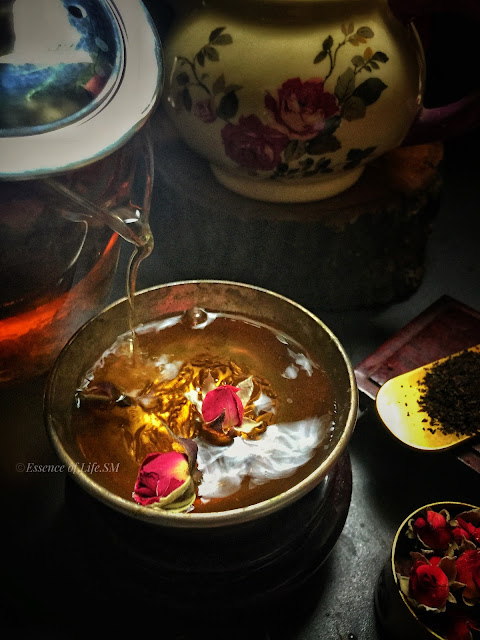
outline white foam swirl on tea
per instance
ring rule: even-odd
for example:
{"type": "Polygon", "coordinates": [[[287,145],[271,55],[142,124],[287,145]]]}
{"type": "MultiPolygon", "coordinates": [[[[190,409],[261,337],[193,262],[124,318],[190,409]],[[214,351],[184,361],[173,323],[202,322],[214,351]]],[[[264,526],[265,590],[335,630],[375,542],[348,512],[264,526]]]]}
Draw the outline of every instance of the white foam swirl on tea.
{"type": "Polygon", "coordinates": [[[197,438],[198,450],[197,465],[203,476],[199,489],[199,496],[203,503],[210,499],[227,497],[238,491],[244,478],[249,476],[249,488],[260,485],[272,480],[288,477],[313,457],[316,448],[324,438],[331,420],[330,416],[321,418],[315,417],[291,423],[272,424],[258,440],[248,440],[236,437],[230,446],[215,446],[197,438]]]}

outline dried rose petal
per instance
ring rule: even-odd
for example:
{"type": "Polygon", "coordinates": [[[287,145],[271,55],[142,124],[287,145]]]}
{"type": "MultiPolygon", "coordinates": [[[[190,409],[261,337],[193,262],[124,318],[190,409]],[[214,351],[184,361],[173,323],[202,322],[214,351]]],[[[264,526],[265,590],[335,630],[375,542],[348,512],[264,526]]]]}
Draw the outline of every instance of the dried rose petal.
{"type": "Polygon", "coordinates": [[[188,459],[187,455],[174,451],[160,453],[151,453],[146,456],[140,467],[134,489],[133,496],[134,500],[144,506],[160,502],[166,504],[175,500],[183,494],[191,483],[191,478],[188,459]]]}
{"type": "Polygon", "coordinates": [[[198,446],[196,442],[189,438],[177,437],[177,441],[184,447],[185,453],[187,456],[190,472],[192,472],[195,466],[197,457],[198,450],[198,446]]]}
{"type": "Polygon", "coordinates": [[[204,423],[202,427],[202,433],[208,441],[213,444],[222,446],[231,444],[236,434],[234,428],[224,429],[223,424],[225,413],[223,410],[219,417],[210,423],[204,423]]]}
{"type": "Polygon", "coordinates": [[[244,408],[250,399],[254,390],[254,385],[252,376],[250,376],[238,383],[238,389],[237,394],[244,408]]]}
{"type": "Polygon", "coordinates": [[[202,404],[202,415],[207,424],[216,420],[224,413],[225,414],[222,423],[222,429],[227,432],[233,427],[238,426],[242,424],[244,409],[241,401],[237,393],[240,388],[229,385],[221,385],[207,393],[202,404]]]}
{"type": "Polygon", "coordinates": [[[112,383],[107,381],[102,381],[85,388],[77,390],[76,399],[77,397],[77,402],[85,402],[94,407],[103,408],[107,408],[116,404],[119,406],[129,406],[133,403],[132,399],[127,396],[112,383]]]}

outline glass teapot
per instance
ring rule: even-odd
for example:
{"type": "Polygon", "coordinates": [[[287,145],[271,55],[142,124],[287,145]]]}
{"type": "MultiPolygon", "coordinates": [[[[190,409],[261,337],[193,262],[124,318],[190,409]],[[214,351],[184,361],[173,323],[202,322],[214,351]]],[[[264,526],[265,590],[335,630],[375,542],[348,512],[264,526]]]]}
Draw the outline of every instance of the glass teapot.
{"type": "Polygon", "coordinates": [[[138,0],[35,0],[1,0],[0,11],[0,388],[45,373],[68,338],[105,303],[113,280],[120,247],[119,235],[138,247],[151,243],[148,220],[153,173],[152,148],[146,124],[156,105],[162,85],[162,58],[158,35],[142,3],[138,0]]]}

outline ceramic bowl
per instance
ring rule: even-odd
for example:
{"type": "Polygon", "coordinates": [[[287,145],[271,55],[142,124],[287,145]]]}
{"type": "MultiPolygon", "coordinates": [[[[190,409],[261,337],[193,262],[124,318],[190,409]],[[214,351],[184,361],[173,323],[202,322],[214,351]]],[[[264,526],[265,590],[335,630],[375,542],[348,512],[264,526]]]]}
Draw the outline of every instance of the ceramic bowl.
{"type": "Polygon", "coordinates": [[[110,306],[73,336],[58,358],[50,374],[45,397],[46,424],[52,443],[66,470],[73,470],[69,484],[76,505],[81,503],[91,519],[93,512],[102,520],[107,538],[115,533],[115,546],[107,545],[108,550],[118,549],[119,539],[123,541],[122,563],[127,557],[134,558],[135,567],[155,567],[155,587],[168,597],[172,580],[182,589],[186,589],[199,605],[220,596],[228,581],[236,581],[243,602],[278,590],[303,580],[322,564],[343,528],[351,498],[351,468],[346,448],[356,423],[358,401],[356,384],[352,367],[339,341],[317,317],[291,300],[270,291],[244,284],[222,281],[185,281],[158,286],[138,293],[135,300],[137,324],[185,311],[193,306],[230,313],[239,313],[279,328],[296,340],[314,357],[318,355],[332,381],[337,394],[338,411],[332,443],[314,470],[296,485],[271,499],[239,509],[208,513],[172,513],[144,507],[112,493],[86,470],[87,460],[83,457],[75,441],[71,419],[75,392],[82,377],[103,352],[127,329],[127,301],[123,299],[110,306]],[[199,583],[191,578],[196,574],[203,576],[199,583]],[[162,589],[161,576],[168,576],[162,589]]]}
{"type": "MultiPolygon", "coordinates": [[[[401,565],[402,558],[408,558],[411,542],[406,534],[410,522],[428,509],[438,512],[446,510],[452,518],[463,512],[479,508],[473,505],[459,502],[437,502],[420,507],[406,517],[396,532],[389,557],[379,577],[375,592],[375,609],[378,620],[390,640],[403,640],[407,638],[411,640],[445,640],[440,616],[446,615],[442,613],[425,613],[413,606],[406,595],[401,591],[398,570],[401,565]]],[[[474,615],[479,616],[479,605],[472,607],[462,607],[469,614],[475,610],[474,615]]],[[[461,592],[455,592],[457,601],[461,601],[461,592]]]]}

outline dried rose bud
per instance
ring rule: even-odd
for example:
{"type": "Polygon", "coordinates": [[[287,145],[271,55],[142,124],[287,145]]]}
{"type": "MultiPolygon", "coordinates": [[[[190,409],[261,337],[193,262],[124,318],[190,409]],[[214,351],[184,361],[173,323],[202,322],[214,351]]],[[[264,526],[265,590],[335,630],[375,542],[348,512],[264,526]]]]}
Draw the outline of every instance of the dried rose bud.
{"type": "Polygon", "coordinates": [[[480,544],[480,509],[474,509],[469,511],[464,512],[456,517],[457,527],[452,531],[456,542],[460,544],[463,536],[465,539],[474,541],[478,544],[480,544]]]}
{"type": "Polygon", "coordinates": [[[480,630],[479,623],[460,611],[455,611],[450,611],[445,630],[445,636],[446,640],[472,640],[471,630],[480,630]]]}
{"type": "Polygon", "coordinates": [[[412,526],[414,531],[422,543],[432,549],[437,551],[446,549],[452,540],[452,529],[448,523],[444,515],[429,509],[426,513],[426,517],[420,516],[414,521],[412,526]]]}
{"type": "Polygon", "coordinates": [[[160,505],[166,505],[178,499],[187,491],[193,487],[187,455],[174,451],[160,453],[151,453],[146,456],[140,467],[134,489],[133,496],[134,500],[144,506],[152,505],[156,503],[160,505]]]}
{"type": "Polygon", "coordinates": [[[457,559],[456,567],[457,569],[457,580],[465,585],[462,595],[465,601],[471,604],[472,603],[480,601],[480,549],[466,549],[457,559]]]}
{"type": "Polygon", "coordinates": [[[430,608],[441,609],[445,607],[449,594],[449,580],[446,574],[438,567],[417,559],[410,572],[409,594],[416,602],[430,608]]]}

